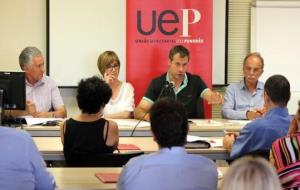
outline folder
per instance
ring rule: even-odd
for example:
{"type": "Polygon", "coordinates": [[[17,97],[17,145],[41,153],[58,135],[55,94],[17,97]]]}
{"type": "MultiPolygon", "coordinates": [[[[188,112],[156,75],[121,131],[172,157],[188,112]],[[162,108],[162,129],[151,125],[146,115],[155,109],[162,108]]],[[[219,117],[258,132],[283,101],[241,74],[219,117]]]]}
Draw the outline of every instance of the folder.
{"type": "Polygon", "coordinates": [[[119,176],[119,174],[117,173],[95,173],[95,175],[98,179],[104,183],[117,183],[119,176]]]}

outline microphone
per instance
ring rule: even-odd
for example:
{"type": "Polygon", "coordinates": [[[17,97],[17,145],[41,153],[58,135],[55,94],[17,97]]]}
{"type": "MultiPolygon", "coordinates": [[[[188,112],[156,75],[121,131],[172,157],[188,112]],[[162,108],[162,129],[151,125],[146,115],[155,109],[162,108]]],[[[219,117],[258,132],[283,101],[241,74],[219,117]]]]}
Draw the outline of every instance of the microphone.
{"type": "MultiPolygon", "coordinates": [[[[173,81],[167,82],[169,81],[165,81],[164,88],[171,88],[171,89],[175,88],[175,82],[173,81]]],[[[163,88],[162,91],[164,90],[163,88]]]]}
{"type": "MultiPolygon", "coordinates": [[[[164,92],[167,90],[168,90],[170,94],[171,92],[171,91],[174,87],[175,89],[175,82],[173,81],[167,82],[169,81],[165,81],[165,84],[163,86],[163,88],[162,88],[158,97],[156,100],[160,99],[164,92]]],[[[143,121],[145,117],[149,112],[149,109],[137,123],[134,127],[131,133],[130,137],[132,137],[138,125],[143,121]]]]}

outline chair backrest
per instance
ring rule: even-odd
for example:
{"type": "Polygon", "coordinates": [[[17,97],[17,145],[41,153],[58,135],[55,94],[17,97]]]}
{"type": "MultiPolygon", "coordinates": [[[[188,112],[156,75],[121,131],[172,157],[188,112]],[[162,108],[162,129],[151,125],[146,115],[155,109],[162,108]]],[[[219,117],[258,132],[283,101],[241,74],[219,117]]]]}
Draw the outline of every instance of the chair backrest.
{"type": "Polygon", "coordinates": [[[131,158],[144,154],[144,152],[140,151],[138,152],[117,153],[109,153],[103,154],[80,152],[74,152],[70,155],[65,155],[67,166],[72,167],[121,167],[127,163],[131,158]]]}

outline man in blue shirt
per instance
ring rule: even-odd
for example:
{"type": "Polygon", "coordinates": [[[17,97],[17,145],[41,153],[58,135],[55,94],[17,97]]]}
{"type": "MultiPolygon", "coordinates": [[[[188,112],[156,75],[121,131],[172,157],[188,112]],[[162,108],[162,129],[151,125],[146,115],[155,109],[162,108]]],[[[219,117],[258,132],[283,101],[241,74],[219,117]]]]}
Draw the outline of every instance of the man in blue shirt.
{"type": "Polygon", "coordinates": [[[214,163],[210,160],[204,157],[187,153],[184,148],[188,131],[188,124],[187,115],[182,104],[170,98],[163,98],[155,102],[150,111],[150,115],[151,129],[154,139],[158,144],[160,149],[158,152],[134,158],[129,161],[123,169],[118,182],[118,189],[123,190],[155,190],[164,190],[168,189],[177,190],[217,190],[217,171],[214,163]]]}
{"type": "Polygon", "coordinates": [[[287,134],[291,118],[286,107],[288,102],[290,98],[290,85],[288,80],[284,76],[280,75],[274,75],[267,79],[264,88],[264,97],[265,107],[267,111],[263,118],[259,118],[248,124],[241,130],[240,135],[236,137],[236,135],[231,133],[224,136],[223,142],[224,148],[231,151],[230,156],[233,160],[244,155],[253,153],[254,152],[268,152],[270,149],[272,144],[276,139],[284,136],[287,134]]]}
{"type": "Polygon", "coordinates": [[[231,84],[228,86],[224,97],[224,103],[222,109],[222,116],[227,119],[248,119],[252,120],[256,118],[261,117],[264,112],[263,105],[264,104],[263,99],[263,89],[264,83],[258,80],[261,75],[262,75],[264,66],[264,61],[259,53],[255,52],[256,53],[251,53],[247,55],[244,59],[243,66],[243,70],[244,78],[240,82],[231,84]]]}
{"type": "Polygon", "coordinates": [[[53,176],[46,169],[44,161],[36,147],[30,135],[26,132],[17,130],[12,128],[0,127],[0,142],[1,146],[0,151],[0,189],[7,190],[52,190],[55,188],[55,184],[53,176]]]}

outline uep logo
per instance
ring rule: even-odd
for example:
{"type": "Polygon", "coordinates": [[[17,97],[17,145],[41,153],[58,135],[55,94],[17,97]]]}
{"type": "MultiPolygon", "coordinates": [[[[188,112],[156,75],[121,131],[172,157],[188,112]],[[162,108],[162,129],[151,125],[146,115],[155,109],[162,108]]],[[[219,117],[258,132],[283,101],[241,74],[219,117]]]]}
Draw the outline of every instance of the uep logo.
{"type": "MultiPolygon", "coordinates": [[[[137,12],[137,26],[138,32],[142,34],[143,35],[149,35],[153,34],[156,30],[156,25],[161,33],[165,35],[172,35],[178,32],[178,28],[179,27],[175,26],[171,29],[167,30],[164,26],[164,24],[174,24],[179,23],[179,18],[177,14],[172,10],[165,10],[160,13],[157,18],[157,12],[156,10],[152,10],[151,27],[148,31],[145,31],[142,27],[142,13],[139,9],[137,12]],[[168,19],[165,18],[168,17],[168,19]]],[[[201,15],[199,11],[195,9],[181,9],[182,13],[182,30],[181,37],[189,37],[189,25],[194,24],[200,21],[201,19],[201,15]],[[189,13],[190,11],[192,15],[193,14],[192,20],[190,22],[189,17],[189,13]]]]}

